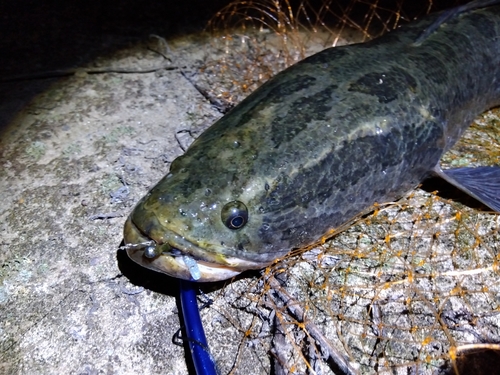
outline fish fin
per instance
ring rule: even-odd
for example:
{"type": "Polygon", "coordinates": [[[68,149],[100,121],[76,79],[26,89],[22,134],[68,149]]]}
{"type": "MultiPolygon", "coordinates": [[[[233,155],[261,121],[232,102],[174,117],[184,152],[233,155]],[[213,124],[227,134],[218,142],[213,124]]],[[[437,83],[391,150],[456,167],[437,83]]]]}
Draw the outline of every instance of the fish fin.
{"type": "Polygon", "coordinates": [[[460,14],[477,9],[487,7],[493,5],[499,4],[500,2],[499,0],[475,0],[460,6],[457,6],[453,8],[443,11],[437,19],[428,27],[420,34],[413,44],[414,46],[418,46],[432,34],[442,25],[446,23],[449,20],[455,17],[460,14]]]}
{"type": "Polygon", "coordinates": [[[461,168],[442,170],[438,164],[433,170],[434,173],[448,182],[497,212],[500,212],[500,167],[487,167],[461,168]]]}

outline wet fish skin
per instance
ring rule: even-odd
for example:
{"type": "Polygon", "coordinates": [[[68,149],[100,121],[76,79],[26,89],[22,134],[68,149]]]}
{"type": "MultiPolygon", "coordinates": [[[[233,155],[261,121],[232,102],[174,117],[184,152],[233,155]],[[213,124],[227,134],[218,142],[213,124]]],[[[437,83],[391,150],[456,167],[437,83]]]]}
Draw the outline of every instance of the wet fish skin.
{"type": "Polygon", "coordinates": [[[125,244],[138,244],[153,239],[152,256],[146,258],[140,246],[128,249],[129,256],[141,265],[180,278],[191,279],[192,275],[179,254],[191,256],[200,267],[201,281],[226,279],[247,269],[264,267],[294,249],[313,243],[333,228],[338,228],[374,204],[397,199],[417,185],[434,170],[439,171],[439,159],[458,139],[478,114],[500,103],[500,5],[458,14],[420,40],[424,30],[432,28],[440,14],[432,15],[367,43],[327,49],[304,60],[276,75],[203,133],[190,147],[187,152],[172,163],[170,171],[137,205],[127,220],[124,233],[125,244]],[[241,202],[248,208],[248,222],[238,230],[229,229],[220,217],[224,206],[233,201],[241,202]]]}

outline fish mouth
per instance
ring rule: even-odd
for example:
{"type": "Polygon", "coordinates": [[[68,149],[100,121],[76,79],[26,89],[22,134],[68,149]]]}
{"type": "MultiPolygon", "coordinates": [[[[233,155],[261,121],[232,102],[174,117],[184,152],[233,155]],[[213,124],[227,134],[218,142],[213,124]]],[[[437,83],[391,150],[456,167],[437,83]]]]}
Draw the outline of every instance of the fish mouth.
{"type": "Polygon", "coordinates": [[[246,270],[263,268],[262,264],[246,260],[209,252],[170,230],[162,228],[162,236],[157,236],[152,233],[148,236],[137,226],[129,215],[124,227],[124,241],[127,254],[133,261],[146,268],[169,275],[176,278],[199,282],[221,281],[231,278],[246,270]]]}

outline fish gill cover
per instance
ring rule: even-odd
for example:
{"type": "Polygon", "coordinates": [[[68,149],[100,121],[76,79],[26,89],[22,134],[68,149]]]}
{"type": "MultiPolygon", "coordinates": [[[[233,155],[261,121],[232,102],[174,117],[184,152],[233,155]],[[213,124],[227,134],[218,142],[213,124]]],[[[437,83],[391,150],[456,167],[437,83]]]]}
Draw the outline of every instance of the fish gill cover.
{"type": "MultiPolygon", "coordinates": [[[[500,348],[500,296],[499,274],[500,218],[475,202],[438,181],[430,181],[397,202],[381,203],[373,213],[360,218],[344,232],[330,238],[324,238],[317,247],[295,251],[263,271],[260,277],[240,279],[213,293],[214,305],[221,317],[216,324],[206,328],[209,341],[225,342],[238,348],[231,361],[217,362],[222,373],[269,373],[271,367],[275,373],[303,374],[312,373],[479,373],[498,363],[500,348]],[[240,358],[255,357],[255,369],[240,368],[240,358]],[[235,308],[238,314],[230,313],[227,306],[235,308]]],[[[209,30],[215,34],[214,43],[219,51],[193,78],[209,100],[225,112],[265,81],[291,64],[323,48],[371,39],[430,12],[457,5],[457,2],[425,1],[418,2],[400,1],[261,1],[232,1],[210,21],[209,30]]],[[[500,164],[499,110],[492,110],[475,121],[465,135],[441,160],[444,167],[500,164]]]]}

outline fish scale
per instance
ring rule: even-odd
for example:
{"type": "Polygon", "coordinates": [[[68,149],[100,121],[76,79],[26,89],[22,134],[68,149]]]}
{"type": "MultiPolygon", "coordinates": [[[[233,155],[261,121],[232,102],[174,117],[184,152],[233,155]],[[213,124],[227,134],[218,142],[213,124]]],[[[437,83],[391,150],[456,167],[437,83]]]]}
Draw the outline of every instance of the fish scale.
{"type": "Polygon", "coordinates": [[[374,204],[395,200],[411,190],[431,174],[437,174],[495,210],[500,211],[500,167],[441,171],[438,160],[460,137],[477,115],[500,103],[500,10],[499,1],[476,1],[461,7],[429,16],[367,43],[326,49],[296,64],[273,77],[203,133],[184,154],[173,162],[169,173],[137,204],[125,224],[124,237],[129,256],[141,265],[179,278],[206,281],[226,279],[248,269],[262,268],[294,249],[313,244],[325,235],[343,227],[355,217],[372,209],[374,204]]]}

